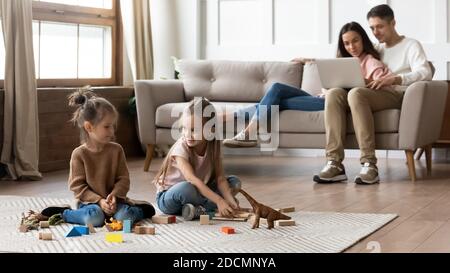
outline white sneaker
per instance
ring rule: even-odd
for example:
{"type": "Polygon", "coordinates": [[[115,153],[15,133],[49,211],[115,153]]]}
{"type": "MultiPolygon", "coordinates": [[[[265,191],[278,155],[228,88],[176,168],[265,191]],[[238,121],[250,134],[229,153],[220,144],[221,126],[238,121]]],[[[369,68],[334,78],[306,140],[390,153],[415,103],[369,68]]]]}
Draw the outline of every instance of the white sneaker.
{"type": "Polygon", "coordinates": [[[257,145],[257,140],[251,140],[247,139],[248,137],[247,135],[246,137],[245,131],[242,131],[239,133],[234,137],[230,139],[225,139],[223,142],[224,146],[232,148],[245,147],[256,147],[257,145]]]}
{"type": "Polygon", "coordinates": [[[380,179],[379,179],[377,166],[374,164],[368,163],[364,163],[358,176],[355,177],[355,183],[358,184],[373,184],[378,183],[380,179]]]}

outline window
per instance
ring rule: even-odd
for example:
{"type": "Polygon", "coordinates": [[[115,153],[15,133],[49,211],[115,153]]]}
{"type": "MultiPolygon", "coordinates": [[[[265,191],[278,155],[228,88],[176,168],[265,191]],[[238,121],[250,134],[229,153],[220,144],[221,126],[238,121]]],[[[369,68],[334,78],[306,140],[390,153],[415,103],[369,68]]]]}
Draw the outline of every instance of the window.
{"type": "Polygon", "coordinates": [[[117,8],[116,0],[47,0],[43,1],[33,0],[33,37],[36,71],[39,87],[60,86],[81,86],[86,84],[97,85],[113,85],[120,84],[119,79],[116,75],[118,68],[117,63],[121,63],[115,52],[121,52],[121,39],[118,35],[117,8]]]}

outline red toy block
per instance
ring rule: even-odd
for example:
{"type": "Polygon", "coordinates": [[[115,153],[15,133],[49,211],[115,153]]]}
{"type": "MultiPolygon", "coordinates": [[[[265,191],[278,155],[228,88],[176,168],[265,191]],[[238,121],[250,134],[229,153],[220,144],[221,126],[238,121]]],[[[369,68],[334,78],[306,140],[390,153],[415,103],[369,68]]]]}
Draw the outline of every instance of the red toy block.
{"type": "Polygon", "coordinates": [[[228,234],[235,234],[235,229],[230,227],[222,227],[221,230],[223,233],[228,234]]]}

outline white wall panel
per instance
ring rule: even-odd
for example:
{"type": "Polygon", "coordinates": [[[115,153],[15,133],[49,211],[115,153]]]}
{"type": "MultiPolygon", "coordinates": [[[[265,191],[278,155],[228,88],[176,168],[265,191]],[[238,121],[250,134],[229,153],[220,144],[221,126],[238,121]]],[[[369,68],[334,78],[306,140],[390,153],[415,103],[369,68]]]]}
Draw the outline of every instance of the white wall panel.
{"type": "Polygon", "coordinates": [[[394,11],[397,24],[397,30],[400,34],[412,37],[424,43],[431,43],[435,42],[435,24],[436,0],[389,0],[390,5],[394,11]]]}
{"type": "Polygon", "coordinates": [[[304,0],[274,0],[274,40],[276,45],[291,44],[318,43],[318,28],[320,17],[320,13],[318,1],[304,0]]]}
{"type": "Polygon", "coordinates": [[[271,20],[271,18],[264,18],[264,13],[263,6],[259,0],[219,0],[219,41],[220,45],[261,45],[264,40],[263,28],[264,24],[264,20],[271,20]]]}
{"type": "Polygon", "coordinates": [[[369,37],[374,38],[371,33],[367,21],[366,17],[367,13],[374,5],[374,1],[350,0],[330,0],[331,31],[331,35],[330,35],[332,43],[337,43],[338,39],[339,32],[343,25],[349,22],[354,21],[359,22],[369,35],[369,37]]]}

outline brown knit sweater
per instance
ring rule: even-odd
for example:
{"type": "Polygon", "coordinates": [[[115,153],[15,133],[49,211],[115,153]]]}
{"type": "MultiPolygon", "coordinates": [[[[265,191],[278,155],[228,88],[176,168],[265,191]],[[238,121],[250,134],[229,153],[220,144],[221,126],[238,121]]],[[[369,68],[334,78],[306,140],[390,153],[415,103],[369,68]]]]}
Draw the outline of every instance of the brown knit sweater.
{"type": "Polygon", "coordinates": [[[79,146],[73,151],[70,164],[69,189],[74,192],[75,198],[77,202],[86,203],[98,203],[102,198],[106,198],[111,193],[117,197],[119,202],[120,201],[129,203],[126,196],[130,187],[130,180],[124,152],[121,146],[115,143],[107,143],[102,151],[98,152],[94,152],[90,150],[84,145],[79,146]]]}

